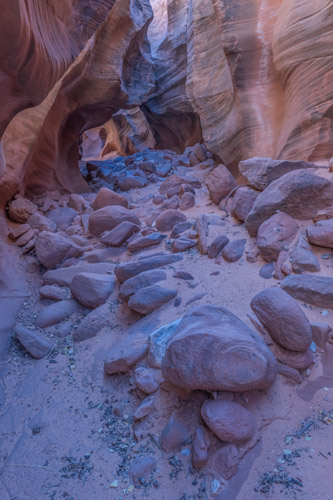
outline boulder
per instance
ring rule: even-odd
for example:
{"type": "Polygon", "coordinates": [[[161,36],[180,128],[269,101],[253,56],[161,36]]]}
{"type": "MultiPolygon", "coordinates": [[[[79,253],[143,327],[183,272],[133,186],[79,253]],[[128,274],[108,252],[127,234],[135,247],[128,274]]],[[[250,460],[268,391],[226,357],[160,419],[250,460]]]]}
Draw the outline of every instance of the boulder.
{"type": "Polygon", "coordinates": [[[250,440],[253,436],[256,430],[256,426],[254,418],[251,412],[239,404],[235,402],[224,400],[207,400],[202,406],[201,411],[201,415],[204,421],[209,428],[221,441],[234,444],[238,444],[250,440]]]}
{"type": "Polygon", "coordinates": [[[328,224],[323,224],[320,222],[313,226],[308,227],[306,231],[308,240],[311,244],[323,247],[333,248],[333,223],[330,218],[328,221],[321,221],[324,222],[331,222],[328,224]]]}
{"type": "Polygon", "coordinates": [[[108,206],[98,210],[91,214],[89,218],[89,232],[96,236],[100,236],[104,231],[109,231],[113,229],[120,224],[125,221],[130,222],[135,225],[140,226],[140,222],[137,216],[134,215],[131,211],[124,207],[114,205],[116,206],[108,206]]]}
{"type": "Polygon", "coordinates": [[[123,337],[117,344],[112,347],[105,360],[104,365],[104,370],[107,375],[110,375],[118,373],[126,373],[142,359],[143,359],[147,352],[148,347],[146,339],[142,338],[132,340],[127,337],[123,337]]]}
{"type": "Polygon", "coordinates": [[[29,230],[19,237],[16,241],[16,245],[22,247],[28,244],[31,240],[35,239],[38,233],[38,230],[36,229],[29,229],[29,230]]]}
{"type": "Polygon", "coordinates": [[[106,187],[102,187],[99,191],[96,197],[91,206],[95,211],[103,208],[109,206],[122,206],[128,208],[129,205],[128,198],[106,187]]]}
{"type": "Polygon", "coordinates": [[[296,301],[282,289],[277,287],[269,287],[258,294],[251,300],[251,307],[258,318],[267,330],[273,340],[283,347],[292,351],[302,351],[307,349],[310,345],[312,341],[312,333],[310,323],[302,310],[296,301]]]}
{"type": "Polygon", "coordinates": [[[36,325],[41,328],[45,328],[53,325],[69,317],[76,312],[78,308],[77,303],[73,300],[63,300],[55,303],[45,308],[38,316],[36,320],[36,325]]]}
{"type": "Polygon", "coordinates": [[[333,278],[322,276],[316,276],[305,274],[300,275],[291,275],[284,278],[281,284],[281,288],[291,296],[297,299],[321,308],[328,308],[333,309],[333,278]]]}
{"type": "Polygon", "coordinates": [[[221,477],[226,480],[228,480],[236,473],[240,459],[240,454],[237,446],[233,444],[226,444],[214,452],[211,456],[209,460],[208,466],[209,470],[213,471],[216,475],[221,477]]]}
{"type": "Polygon", "coordinates": [[[239,162],[239,171],[252,187],[262,191],[268,187],[271,183],[286,174],[300,169],[313,168],[317,168],[317,165],[303,161],[276,160],[271,158],[263,157],[255,157],[239,162]]]}
{"type": "Polygon", "coordinates": [[[296,246],[292,252],[290,256],[290,260],[292,264],[293,271],[297,274],[305,272],[315,272],[320,271],[320,264],[318,259],[312,251],[311,247],[304,236],[300,235],[298,242],[296,246]]]}
{"type": "Polygon", "coordinates": [[[30,216],[38,211],[38,209],[36,205],[27,199],[20,197],[8,203],[8,216],[11,221],[16,222],[22,224],[26,223],[30,216]]]}
{"type": "Polygon", "coordinates": [[[176,420],[172,414],[167,424],[163,430],[161,434],[161,445],[163,450],[168,453],[174,451],[178,451],[180,447],[190,441],[191,437],[189,433],[185,427],[177,420],[176,420]]]}
{"type": "Polygon", "coordinates": [[[159,255],[154,257],[148,257],[141,260],[131,262],[117,265],[114,272],[118,280],[122,283],[131,278],[143,272],[165,266],[176,262],[182,259],[184,257],[177,255],[159,255]]]}
{"type": "Polygon", "coordinates": [[[197,240],[195,240],[188,238],[184,237],[180,237],[172,241],[171,249],[173,253],[177,253],[185,251],[196,246],[197,244],[197,240]]]}
{"type": "Polygon", "coordinates": [[[12,240],[16,240],[17,239],[21,236],[28,232],[31,228],[30,224],[21,224],[9,229],[8,233],[8,237],[12,240]]]}
{"type": "Polygon", "coordinates": [[[65,288],[61,288],[56,286],[50,285],[45,285],[41,287],[39,292],[41,297],[46,299],[53,300],[64,300],[69,298],[69,289],[65,288]]]}
{"type": "Polygon", "coordinates": [[[182,233],[192,228],[192,223],[188,221],[184,222],[182,222],[175,225],[172,230],[170,237],[172,238],[176,238],[182,233]]]}
{"type": "Polygon", "coordinates": [[[271,347],[271,349],[276,359],[280,362],[292,368],[297,369],[305,369],[313,363],[314,357],[312,350],[309,348],[304,351],[292,351],[284,348],[277,344],[276,344],[271,347]]]}
{"type": "Polygon", "coordinates": [[[172,209],[175,210],[179,207],[180,201],[180,200],[179,196],[175,195],[170,198],[165,200],[162,204],[162,210],[172,209]]]}
{"type": "Polygon", "coordinates": [[[215,258],[221,253],[224,248],[229,242],[229,241],[228,237],[224,235],[219,235],[221,236],[216,237],[211,244],[208,250],[208,256],[210,259],[215,258]]]}
{"type": "Polygon", "coordinates": [[[316,323],[311,323],[311,325],[313,340],[318,347],[323,348],[324,348],[327,342],[328,338],[329,335],[332,330],[331,326],[327,324],[320,323],[314,322],[316,323]]]}
{"type": "Polygon", "coordinates": [[[16,326],[16,337],[22,345],[29,353],[33,358],[39,359],[43,358],[54,348],[54,344],[46,338],[39,335],[35,332],[27,328],[22,325],[16,326]]]}
{"type": "Polygon", "coordinates": [[[200,306],[185,314],[168,343],[162,366],[163,374],[166,380],[179,387],[190,390],[222,390],[240,392],[257,389],[264,389],[270,386],[276,377],[276,364],[272,354],[262,339],[236,316],[228,310],[222,307],[208,306],[200,306]]]}
{"type": "Polygon", "coordinates": [[[162,368],[163,359],[165,355],[166,350],[168,341],[178,326],[181,320],[178,319],[161,327],[149,335],[148,344],[149,348],[148,353],[148,362],[150,367],[155,368],[162,368]]]}
{"type": "Polygon", "coordinates": [[[192,463],[195,468],[200,468],[205,466],[208,460],[208,453],[210,445],[210,441],[208,433],[203,426],[198,426],[195,430],[192,443],[192,463]]]}
{"type": "Polygon", "coordinates": [[[111,231],[107,231],[103,233],[101,239],[101,243],[109,246],[118,247],[122,246],[132,234],[136,233],[140,230],[139,226],[130,222],[126,221],[121,223],[113,229],[111,231]]]}
{"type": "Polygon", "coordinates": [[[118,186],[121,190],[126,191],[128,191],[132,189],[141,188],[145,187],[147,184],[147,179],[144,178],[140,176],[132,175],[125,175],[127,176],[119,177],[117,180],[118,186]]]}
{"type": "Polygon", "coordinates": [[[286,247],[295,239],[298,229],[296,221],[291,217],[283,212],[279,212],[268,219],[259,227],[257,239],[257,245],[261,253],[264,260],[268,262],[272,262],[277,260],[280,252],[282,249],[286,250],[286,247]]]}
{"type": "Polygon", "coordinates": [[[171,231],[175,225],[186,221],[187,219],[185,215],[181,212],[177,210],[171,209],[170,209],[163,212],[157,217],[156,222],[156,228],[160,231],[164,232],[167,231],[171,231]]]}
{"type": "Polygon", "coordinates": [[[149,368],[139,367],[135,371],[135,381],[138,389],[147,394],[151,394],[157,391],[159,387],[159,383],[156,380],[154,370],[149,368]]]}
{"type": "Polygon", "coordinates": [[[234,178],[225,165],[220,164],[211,171],[206,180],[206,184],[209,191],[210,196],[213,202],[217,204],[235,188],[237,184],[234,178]]]}
{"type": "Polygon", "coordinates": [[[161,233],[155,232],[154,233],[144,236],[138,237],[134,239],[129,243],[127,247],[129,251],[134,252],[140,251],[146,248],[160,244],[166,237],[166,235],[161,233]]]}
{"type": "Polygon", "coordinates": [[[72,208],[77,212],[79,213],[85,211],[87,207],[88,208],[89,208],[89,204],[84,198],[82,195],[73,193],[75,194],[70,194],[69,199],[68,206],[72,208]]]}
{"type": "Polygon", "coordinates": [[[151,456],[147,456],[145,457],[141,457],[134,459],[129,468],[129,475],[131,479],[135,485],[140,485],[143,479],[149,480],[151,471],[156,467],[157,461],[155,457],[151,456]]]}
{"type": "Polygon", "coordinates": [[[35,246],[36,254],[42,265],[48,269],[53,269],[59,265],[62,262],[72,257],[80,257],[84,251],[69,238],[58,233],[53,233],[46,231],[41,231],[36,239],[35,246]]]}
{"type": "Polygon", "coordinates": [[[134,417],[135,420],[141,420],[150,414],[154,408],[155,397],[153,396],[149,396],[144,399],[135,412],[134,417]]]}
{"type": "Polygon", "coordinates": [[[130,308],[139,313],[145,315],[149,314],[155,310],[171,300],[177,296],[177,292],[175,290],[171,290],[161,287],[158,285],[152,285],[152,286],[140,289],[134,294],[129,298],[128,305],[130,308]]]}
{"type": "Polygon", "coordinates": [[[242,256],[244,252],[246,243],[246,239],[238,239],[230,242],[223,248],[222,253],[223,258],[229,262],[235,262],[239,260],[242,256]]]}
{"type": "Polygon", "coordinates": [[[247,216],[245,224],[248,231],[251,236],[256,236],[258,229],[262,223],[278,211],[281,211],[297,219],[304,220],[311,219],[319,210],[331,205],[333,194],[333,186],[332,182],[306,169],[301,169],[286,174],[271,183],[257,198],[249,215],[247,216]]]}
{"type": "Polygon", "coordinates": [[[197,179],[193,177],[183,177],[177,174],[173,174],[167,178],[161,185],[159,189],[160,194],[164,195],[165,194],[171,189],[182,184],[186,184],[191,186],[197,189],[201,189],[201,182],[197,179]]]}
{"type": "Polygon", "coordinates": [[[179,210],[181,211],[185,211],[195,206],[195,197],[193,193],[189,192],[185,192],[182,196],[180,201],[179,210]]]}
{"type": "Polygon", "coordinates": [[[168,277],[165,272],[161,270],[157,270],[153,269],[153,270],[143,272],[129,279],[124,283],[121,286],[119,290],[119,298],[126,301],[136,292],[140,289],[151,286],[160,281],[164,280],[168,277]]]}
{"type": "Polygon", "coordinates": [[[60,207],[52,210],[47,213],[46,217],[50,219],[54,223],[55,223],[58,229],[63,231],[67,229],[71,225],[74,218],[78,215],[76,211],[72,208],[68,207],[60,207]]]}
{"type": "Polygon", "coordinates": [[[247,216],[250,212],[253,206],[256,199],[260,193],[260,192],[250,187],[246,186],[240,186],[236,191],[234,197],[232,211],[232,215],[241,221],[245,221],[247,216]]]}
{"type": "Polygon", "coordinates": [[[50,285],[69,286],[74,278],[77,274],[86,272],[91,273],[104,274],[109,273],[113,273],[114,269],[114,264],[106,262],[99,263],[87,263],[70,266],[65,268],[61,268],[54,270],[50,270],[46,272],[43,276],[43,284],[50,285]]]}
{"type": "Polygon", "coordinates": [[[41,231],[46,231],[53,232],[57,229],[57,224],[48,218],[39,213],[34,213],[29,217],[28,222],[33,229],[37,229],[41,231]]]}
{"type": "Polygon", "coordinates": [[[83,306],[89,308],[95,308],[105,303],[107,299],[113,291],[115,286],[115,277],[107,274],[79,273],[73,279],[71,283],[70,288],[73,297],[83,306]]]}
{"type": "Polygon", "coordinates": [[[103,304],[95,309],[85,316],[78,326],[74,331],[73,336],[73,340],[76,342],[80,342],[96,336],[104,327],[110,325],[111,319],[109,304],[103,304]]]}

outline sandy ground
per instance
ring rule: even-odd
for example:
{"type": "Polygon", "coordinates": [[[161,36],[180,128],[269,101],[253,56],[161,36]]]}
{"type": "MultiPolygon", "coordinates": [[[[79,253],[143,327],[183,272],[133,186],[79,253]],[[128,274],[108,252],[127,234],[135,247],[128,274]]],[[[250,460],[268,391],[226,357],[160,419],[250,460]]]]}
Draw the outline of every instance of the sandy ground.
{"type": "MultiPolygon", "coordinates": [[[[1,449],[0,454],[0,500],[28,500],[61,499],[72,500],[146,498],[159,500],[212,499],[211,487],[214,476],[210,469],[194,470],[191,465],[190,445],[185,446],[181,452],[168,454],[160,450],[159,437],[172,412],[191,432],[200,420],[200,405],[210,395],[201,391],[187,393],[168,387],[158,390],[154,412],[140,423],[133,424],[133,415],[144,395],[135,388],[131,374],[104,376],[103,360],[110,347],[140,316],[130,311],[126,305],[118,303],[116,291],[110,301],[114,323],[113,327],[102,331],[98,336],[75,345],[70,337],[57,338],[57,326],[40,331],[56,341],[56,348],[47,358],[37,361],[24,352],[14,339],[11,344],[9,358],[2,371],[1,384],[6,398],[0,416],[1,449]],[[134,458],[153,454],[159,462],[149,481],[134,489],[128,477],[128,468],[134,458]]],[[[333,424],[323,421],[324,412],[333,412],[333,344],[324,350],[317,349],[314,366],[304,376],[303,384],[297,385],[279,374],[269,391],[255,391],[237,396],[247,402],[255,416],[259,430],[250,450],[243,457],[236,473],[230,481],[220,481],[220,487],[214,496],[220,500],[279,500],[283,498],[333,500],[333,424]],[[268,484],[268,492],[260,491],[268,484]],[[289,437],[301,430],[298,437],[289,437]]],[[[196,248],[184,253],[184,259],[167,268],[168,280],[163,285],[176,289],[183,302],[177,308],[171,301],[144,319],[148,331],[178,318],[197,305],[211,304],[225,306],[253,328],[249,318],[251,298],[264,288],[279,283],[274,279],[263,279],[258,272],[265,262],[248,263],[244,257],[236,263],[216,262],[201,255],[196,248]],[[194,280],[190,283],[172,277],[174,270],[184,270],[192,274],[194,280]],[[204,292],[203,298],[187,305],[187,301],[204,292]]],[[[28,267],[29,260],[19,256],[14,245],[12,251],[17,257],[17,271],[28,284],[30,297],[24,301],[19,317],[20,322],[32,327],[38,311],[51,302],[40,301],[38,292],[41,284],[41,269],[28,267]]],[[[203,189],[197,194],[197,206],[185,213],[190,219],[201,213],[224,214],[214,205],[208,205],[207,192],[203,189]]],[[[302,305],[304,312],[311,321],[326,322],[333,326],[333,311],[302,305]]],[[[138,202],[141,210],[152,211],[152,201],[141,201],[157,189],[155,184],[132,192],[133,200],[138,202]]],[[[244,238],[250,239],[244,227],[229,216],[225,228],[229,239],[244,238]]],[[[320,257],[328,250],[318,248],[316,252],[322,267],[320,274],[333,277],[332,259],[325,260],[320,257]]],[[[114,263],[135,258],[126,252],[113,259],[114,263]]],[[[165,251],[164,243],[140,255],[165,251]]],[[[81,308],[73,319],[73,328],[86,311],[81,308]]]]}

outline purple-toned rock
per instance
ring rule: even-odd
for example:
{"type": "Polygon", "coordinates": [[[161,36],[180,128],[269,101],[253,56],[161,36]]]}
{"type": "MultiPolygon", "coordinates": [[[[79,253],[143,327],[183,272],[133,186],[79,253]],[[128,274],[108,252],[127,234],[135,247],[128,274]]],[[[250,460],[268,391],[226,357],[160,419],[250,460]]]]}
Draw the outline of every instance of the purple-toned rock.
{"type": "Polygon", "coordinates": [[[132,189],[141,188],[145,187],[147,184],[147,179],[144,178],[140,176],[132,175],[127,175],[123,177],[119,177],[117,181],[118,183],[119,188],[124,191],[128,191],[132,189]]]}
{"type": "Polygon", "coordinates": [[[302,161],[276,160],[271,158],[263,157],[255,157],[239,162],[239,171],[246,179],[251,186],[261,191],[267,188],[269,184],[278,179],[282,176],[290,172],[301,169],[317,167],[315,164],[302,161]]]}
{"type": "Polygon", "coordinates": [[[233,444],[227,444],[216,450],[209,460],[208,469],[213,471],[217,476],[221,476],[223,479],[228,480],[236,473],[240,459],[239,451],[237,446],[233,444]]]}
{"type": "Polygon", "coordinates": [[[39,315],[36,320],[36,325],[41,328],[45,328],[53,325],[67,318],[76,312],[78,308],[77,303],[73,300],[62,300],[64,301],[59,301],[45,308],[39,315]]]}
{"type": "Polygon", "coordinates": [[[140,222],[137,216],[134,215],[131,211],[124,207],[114,205],[116,206],[108,206],[103,208],[96,211],[90,216],[89,221],[89,230],[93,235],[100,236],[103,232],[112,230],[121,223],[126,221],[138,226],[140,226],[140,222]]]}
{"type": "Polygon", "coordinates": [[[236,444],[250,440],[254,435],[256,428],[255,420],[251,412],[239,404],[238,403],[225,400],[207,400],[203,405],[201,409],[201,415],[204,421],[209,428],[221,441],[236,444]]]}
{"type": "Polygon", "coordinates": [[[39,292],[41,297],[46,299],[59,301],[57,300],[65,300],[69,298],[69,290],[66,288],[61,288],[56,286],[50,285],[45,285],[41,287],[39,292]]]}
{"type": "Polygon", "coordinates": [[[22,345],[29,353],[33,358],[39,359],[43,358],[54,348],[54,344],[47,339],[39,335],[35,332],[21,325],[16,327],[16,337],[22,345]]]}
{"type": "Polygon", "coordinates": [[[236,316],[228,310],[222,307],[208,306],[200,306],[185,315],[169,340],[163,362],[162,368],[164,378],[176,386],[190,390],[222,390],[240,392],[251,390],[268,388],[273,382],[276,375],[276,365],[273,355],[259,335],[253,331],[236,316]]]}
{"type": "Polygon", "coordinates": [[[238,239],[230,242],[223,248],[222,253],[223,258],[229,262],[235,262],[239,260],[242,256],[244,252],[246,243],[246,239],[238,239]]]}
{"type": "Polygon", "coordinates": [[[73,193],[75,194],[70,195],[69,199],[68,206],[72,208],[77,212],[79,213],[85,211],[88,207],[89,209],[89,204],[84,198],[82,195],[73,193]]]}
{"type": "Polygon", "coordinates": [[[172,414],[166,426],[163,430],[161,436],[161,445],[163,450],[168,453],[172,451],[178,451],[180,447],[190,441],[191,436],[185,427],[178,421],[177,421],[172,414]]]}
{"type": "Polygon", "coordinates": [[[58,229],[63,231],[67,229],[72,223],[73,219],[78,215],[76,211],[73,209],[69,207],[60,207],[54,209],[47,213],[46,217],[50,219],[53,223],[55,223],[58,229]]]}
{"type": "Polygon", "coordinates": [[[158,194],[156,195],[155,195],[153,199],[153,203],[156,205],[160,205],[166,200],[166,196],[164,195],[158,194]]]}
{"type": "Polygon", "coordinates": [[[22,247],[26,245],[32,240],[36,237],[39,231],[36,229],[30,229],[26,232],[16,240],[16,245],[22,247]]]}
{"type": "Polygon", "coordinates": [[[306,351],[292,351],[285,349],[279,345],[276,344],[272,346],[272,351],[274,355],[278,361],[291,367],[295,369],[304,369],[311,365],[314,360],[314,356],[312,351],[309,347],[306,351]]]}
{"type": "Polygon", "coordinates": [[[18,198],[8,203],[8,216],[11,221],[16,222],[22,224],[26,223],[30,216],[38,211],[37,206],[26,198],[18,198]]]}
{"type": "Polygon", "coordinates": [[[147,353],[148,348],[147,339],[138,338],[132,339],[125,337],[112,347],[105,360],[104,365],[104,370],[106,374],[110,375],[118,373],[125,373],[127,372],[140,361],[142,360],[147,353]]]}
{"type": "Polygon", "coordinates": [[[220,164],[211,171],[206,180],[206,184],[209,191],[210,196],[213,202],[217,204],[235,188],[237,184],[234,178],[230,172],[224,164],[220,164]]]}
{"type": "Polygon", "coordinates": [[[168,277],[164,271],[156,269],[140,273],[132,278],[128,279],[126,282],[121,285],[119,292],[119,298],[126,301],[136,292],[140,289],[148,287],[155,284],[160,281],[164,280],[168,277]]]}
{"type": "Polygon", "coordinates": [[[154,408],[155,396],[149,396],[144,399],[135,412],[134,417],[135,420],[141,420],[150,414],[154,408]]]}
{"type": "Polygon", "coordinates": [[[177,237],[182,233],[192,228],[192,223],[188,221],[184,222],[182,222],[175,225],[172,230],[170,238],[175,238],[177,237]]]}
{"type": "Polygon", "coordinates": [[[309,321],[296,301],[282,289],[277,287],[269,287],[258,294],[251,300],[251,307],[258,318],[267,330],[273,340],[283,347],[292,351],[301,351],[305,350],[310,346],[312,339],[312,333],[309,321]]]}
{"type": "Polygon", "coordinates": [[[181,237],[180,237],[172,241],[171,249],[173,253],[179,253],[187,250],[196,246],[197,244],[197,240],[194,240],[189,238],[181,237]]]}
{"type": "Polygon", "coordinates": [[[130,263],[119,264],[115,269],[115,274],[118,280],[122,283],[131,278],[143,272],[159,268],[173,263],[178,261],[182,259],[183,257],[179,255],[160,255],[153,257],[148,257],[141,260],[129,262],[130,263]]]}
{"type": "Polygon", "coordinates": [[[108,188],[102,187],[99,191],[94,201],[91,206],[95,211],[104,208],[108,206],[122,206],[128,208],[129,204],[128,200],[125,196],[115,192],[108,188]]]}
{"type": "Polygon", "coordinates": [[[195,206],[195,197],[193,193],[189,192],[186,192],[182,195],[179,207],[179,210],[184,211],[185,211],[195,206]]]}
{"type": "Polygon", "coordinates": [[[262,223],[278,211],[281,211],[297,219],[304,220],[311,219],[319,210],[331,205],[333,196],[333,185],[331,181],[317,175],[309,170],[303,169],[290,172],[284,175],[270,184],[257,198],[249,215],[247,216],[245,224],[248,231],[251,236],[256,236],[258,230],[262,223]]]}
{"type": "Polygon", "coordinates": [[[185,215],[181,212],[177,210],[170,209],[163,212],[157,217],[156,222],[156,228],[160,231],[164,232],[167,231],[171,231],[175,225],[186,221],[187,219],[185,215]]]}
{"type": "Polygon", "coordinates": [[[35,244],[36,255],[43,266],[49,269],[53,269],[59,265],[62,262],[72,257],[80,257],[84,251],[69,238],[58,233],[53,233],[45,231],[41,231],[37,237],[35,244]]]}
{"type": "Polygon", "coordinates": [[[171,209],[175,210],[179,207],[180,201],[180,200],[179,196],[175,195],[167,199],[163,202],[161,208],[163,209],[161,210],[166,210],[171,209]]]}
{"type": "Polygon", "coordinates": [[[33,229],[37,229],[41,231],[48,231],[53,232],[55,231],[57,227],[56,223],[39,213],[35,213],[29,217],[28,222],[33,229]]]}
{"type": "Polygon", "coordinates": [[[292,252],[290,256],[290,260],[292,264],[293,271],[297,274],[305,272],[315,272],[320,271],[320,264],[317,257],[312,251],[311,247],[304,236],[300,235],[298,242],[296,246],[292,252]]]}
{"type": "Polygon", "coordinates": [[[257,245],[261,253],[264,260],[268,262],[272,262],[277,260],[281,250],[286,249],[285,247],[295,239],[298,228],[296,221],[291,217],[285,213],[279,212],[271,217],[262,224],[258,230],[257,245]]]}
{"type": "Polygon", "coordinates": [[[171,290],[161,287],[158,285],[152,285],[152,286],[140,289],[129,298],[128,305],[131,309],[141,314],[145,315],[149,314],[155,310],[171,300],[177,296],[177,292],[175,290],[171,290]]]}
{"type": "Polygon", "coordinates": [[[106,244],[104,245],[115,247],[119,247],[123,245],[129,238],[132,234],[136,233],[140,230],[139,226],[130,222],[127,221],[120,223],[120,224],[110,231],[104,232],[101,238],[101,243],[106,244]]]}
{"type": "Polygon", "coordinates": [[[149,368],[138,367],[135,371],[135,381],[138,388],[143,392],[147,394],[151,394],[157,391],[159,387],[159,383],[157,382],[155,377],[155,373],[153,369],[149,368]]]}
{"type": "Polygon", "coordinates": [[[200,189],[201,187],[201,182],[196,179],[197,178],[191,177],[182,177],[177,174],[173,174],[167,178],[161,185],[159,189],[160,194],[165,194],[171,189],[182,184],[187,184],[195,188],[200,189]]]}
{"type": "Polygon", "coordinates": [[[308,240],[311,244],[323,247],[333,248],[333,223],[327,224],[321,224],[319,221],[315,226],[311,226],[307,228],[307,236],[308,240]]]}
{"type": "Polygon", "coordinates": [[[113,291],[115,286],[115,277],[107,274],[79,273],[73,279],[70,286],[70,289],[73,296],[82,306],[89,308],[95,308],[105,303],[107,299],[113,291]]]}
{"type": "Polygon", "coordinates": [[[166,235],[161,233],[155,232],[146,236],[138,237],[131,241],[128,245],[128,250],[132,252],[135,252],[140,251],[146,248],[160,244],[166,237],[166,235]]]}
{"type": "Polygon", "coordinates": [[[26,233],[31,229],[31,226],[28,224],[22,224],[12,228],[10,228],[8,232],[8,236],[11,240],[15,240],[26,233]]]}
{"type": "Polygon", "coordinates": [[[321,323],[311,323],[311,325],[313,340],[318,347],[323,348],[324,348],[327,342],[328,338],[329,335],[332,330],[331,326],[327,324],[321,323]]]}
{"type": "Polygon", "coordinates": [[[208,433],[203,426],[198,426],[195,430],[192,443],[192,463],[195,468],[200,468],[205,466],[208,460],[208,453],[210,445],[210,441],[208,433]]]}
{"type": "Polygon", "coordinates": [[[333,309],[333,278],[324,276],[316,276],[305,274],[300,275],[291,275],[284,278],[281,284],[282,289],[294,298],[319,307],[333,309]]]}
{"type": "Polygon", "coordinates": [[[221,253],[225,246],[229,243],[229,239],[224,235],[221,235],[214,239],[214,240],[211,244],[208,250],[208,256],[210,259],[215,258],[221,253]]]}
{"type": "Polygon", "coordinates": [[[241,221],[245,221],[247,216],[250,212],[253,206],[256,199],[260,193],[260,192],[250,187],[246,186],[240,186],[235,192],[232,211],[232,215],[241,221]]]}
{"type": "Polygon", "coordinates": [[[102,262],[100,263],[89,263],[79,264],[71,266],[65,268],[61,268],[54,270],[50,270],[46,272],[43,276],[43,284],[48,285],[69,286],[76,275],[80,273],[86,273],[84,272],[102,274],[113,273],[114,268],[114,264],[106,262],[102,262]]]}
{"type": "Polygon", "coordinates": [[[148,480],[152,471],[157,465],[157,461],[155,457],[151,456],[145,457],[140,457],[134,460],[131,464],[129,470],[129,474],[131,479],[135,485],[139,485],[141,480],[145,479],[148,480]]]}
{"type": "Polygon", "coordinates": [[[111,320],[110,308],[108,304],[103,304],[95,309],[85,316],[78,326],[74,331],[73,336],[73,341],[78,342],[83,341],[96,336],[105,326],[110,326],[111,320]]]}

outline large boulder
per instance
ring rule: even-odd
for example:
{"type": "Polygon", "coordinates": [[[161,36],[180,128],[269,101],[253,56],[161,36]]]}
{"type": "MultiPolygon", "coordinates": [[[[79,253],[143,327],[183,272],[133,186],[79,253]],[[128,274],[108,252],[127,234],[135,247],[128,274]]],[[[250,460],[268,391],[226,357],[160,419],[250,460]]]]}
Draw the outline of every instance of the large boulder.
{"type": "Polygon", "coordinates": [[[317,168],[315,164],[302,161],[276,160],[271,158],[263,157],[255,157],[239,162],[239,171],[246,179],[251,186],[259,190],[263,190],[267,188],[268,185],[282,176],[288,173],[299,169],[303,169],[312,167],[317,168]]]}
{"type": "Polygon", "coordinates": [[[73,296],[82,306],[89,308],[95,308],[105,303],[105,302],[114,289],[115,285],[115,277],[107,274],[79,273],[73,279],[70,286],[70,289],[73,296]]]}
{"type": "Polygon", "coordinates": [[[310,324],[303,311],[295,300],[283,290],[277,287],[269,287],[258,294],[251,300],[251,307],[272,338],[274,340],[283,347],[292,351],[301,351],[305,350],[310,346],[312,339],[312,332],[310,324]]]}
{"type": "Polygon", "coordinates": [[[54,233],[46,231],[41,231],[37,237],[35,244],[35,248],[36,254],[42,265],[48,269],[54,269],[59,264],[65,260],[72,257],[79,257],[84,251],[70,239],[58,233],[54,233]]]}
{"type": "Polygon", "coordinates": [[[291,275],[284,278],[281,284],[281,288],[287,292],[288,294],[297,299],[321,308],[328,308],[333,309],[333,278],[324,276],[316,276],[305,274],[301,275],[291,275]]]}
{"type": "Polygon", "coordinates": [[[115,205],[116,206],[108,206],[103,208],[96,211],[90,216],[89,221],[89,231],[94,235],[99,236],[105,231],[110,231],[123,222],[126,221],[130,222],[136,225],[140,226],[140,222],[137,216],[134,215],[131,211],[124,207],[115,205]]]}
{"type": "Polygon", "coordinates": [[[203,405],[201,409],[201,415],[205,423],[210,429],[221,441],[229,443],[237,444],[248,440],[252,438],[256,430],[256,426],[254,418],[250,411],[239,404],[238,403],[225,400],[207,400],[203,405]]]}
{"type": "Polygon", "coordinates": [[[37,206],[26,198],[18,198],[8,203],[8,216],[11,221],[23,224],[28,220],[30,216],[37,212],[38,210],[37,206]]]}
{"type": "Polygon", "coordinates": [[[257,244],[264,260],[268,262],[272,262],[277,260],[280,252],[290,243],[295,239],[298,229],[296,221],[291,217],[283,212],[279,212],[271,217],[269,219],[262,223],[258,231],[257,244]]]}
{"type": "Polygon", "coordinates": [[[206,180],[206,184],[209,191],[210,196],[213,202],[217,204],[235,188],[237,184],[234,178],[225,165],[220,164],[209,174],[206,180]]]}
{"type": "Polygon", "coordinates": [[[129,204],[128,199],[124,196],[106,187],[102,187],[99,191],[96,197],[91,206],[95,211],[103,208],[109,206],[122,206],[128,208],[129,204]]]}
{"type": "Polygon", "coordinates": [[[297,219],[304,220],[311,219],[319,210],[331,205],[333,196],[333,186],[332,182],[306,169],[300,169],[284,175],[270,184],[257,198],[249,215],[247,216],[245,224],[247,229],[251,236],[256,236],[258,229],[262,223],[278,211],[284,212],[297,219]]]}
{"type": "Polygon", "coordinates": [[[164,377],[175,385],[190,390],[222,390],[240,392],[255,389],[264,389],[270,386],[276,377],[276,365],[274,357],[262,339],[236,316],[224,307],[202,306],[195,309],[185,315],[169,341],[164,359],[162,368],[164,377]]]}

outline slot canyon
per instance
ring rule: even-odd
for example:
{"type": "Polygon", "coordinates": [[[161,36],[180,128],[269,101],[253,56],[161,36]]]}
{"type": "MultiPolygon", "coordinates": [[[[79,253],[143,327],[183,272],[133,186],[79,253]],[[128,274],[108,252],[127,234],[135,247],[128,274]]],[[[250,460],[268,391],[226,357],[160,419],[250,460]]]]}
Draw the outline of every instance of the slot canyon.
{"type": "Polygon", "coordinates": [[[282,499],[333,500],[333,299],[333,1],[325,0],[0,0],[0,500],[118,500],[148,498],[154,500],[278,500],[282,499]]]}

